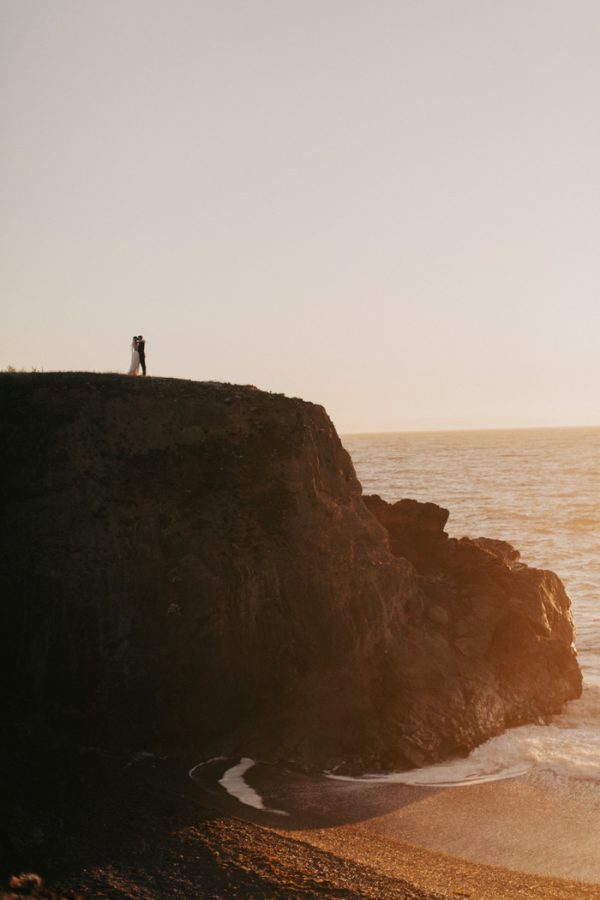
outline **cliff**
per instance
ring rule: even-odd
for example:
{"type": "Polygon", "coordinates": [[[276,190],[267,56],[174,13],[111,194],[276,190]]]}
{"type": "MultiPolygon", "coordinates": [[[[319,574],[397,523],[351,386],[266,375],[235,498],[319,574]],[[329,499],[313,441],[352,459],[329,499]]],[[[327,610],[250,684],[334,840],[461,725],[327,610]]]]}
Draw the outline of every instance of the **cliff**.
{"type": "Polygon", "coordinates": [[[443,532],[448,513],[430,504],[363,497],[350,459],[322,407],[245,387],[164,379],[129,379],[114,374],[0,375],[2,480],[0,503],[2,632],[5,636],[2,701],[6,719],[28,729],[52,727],[129,744],[251,754],[313,766],[337,766],[354,771],[409,766],[464,752],[506,727],[547,717],[581,692],[581,677],[574,652],[570,604],[558,576],[522,566],[510,545],[488,540],[451,540],[443,532]]]}

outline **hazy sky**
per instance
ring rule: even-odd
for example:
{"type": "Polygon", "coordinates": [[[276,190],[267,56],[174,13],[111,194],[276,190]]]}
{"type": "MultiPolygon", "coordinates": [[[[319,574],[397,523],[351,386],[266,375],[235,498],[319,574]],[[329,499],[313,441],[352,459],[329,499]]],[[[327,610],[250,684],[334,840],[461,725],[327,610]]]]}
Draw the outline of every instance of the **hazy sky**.
{"type": "Polygon", "coordinates": [[[141,0],[0,0],[1,161],[0,366],[126,371],[131,334],[145,333],[150,373],[246,383],[324,403],[340,431],[600,423],[600,115],[600,3],[591,0],[141,0]]]}

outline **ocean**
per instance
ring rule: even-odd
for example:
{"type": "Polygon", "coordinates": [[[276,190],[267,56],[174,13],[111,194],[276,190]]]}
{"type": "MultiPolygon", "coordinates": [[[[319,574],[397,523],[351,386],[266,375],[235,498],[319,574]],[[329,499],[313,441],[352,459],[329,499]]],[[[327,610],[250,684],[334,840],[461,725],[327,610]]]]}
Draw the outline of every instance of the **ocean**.
{"type": "Polygon", "coordinates": [[[600,428],[565,428],[553,429],[367,434],[342,435],[342,442],[350,454],[365,493],[375,493],[391,502],[407,497],[436,503],[451,511],[446,530],[451,537],[490,537],[506,540],[520,550],[522,561],[533,567],[552,569],[562,578],[572,602],[579,662],[584,676],[584,692],[547,726],[532,725],[512,729],[476,749],[469,758],[383,778],[416,784],[457,785],[525,774],[547,778],[594,782],[600,790],[600,428]]]}
{"type": "MultiPolygon", "coordinates": [[[[511,729],[479,746],[467,757],[404,772],[372,773],[356,777],[333,774],[307,775],[247,758],[206,760],[189,771],[193,781],[213,798],[216,785],[258,817],[282,830],[299,818],[312,824],[304,831],[289,830],[288,835],[335,853],[347,854],[349,835],[345,826],[351,823],[350,853],[359,852],[375,867],[406,856],[406,842],[462,859],[531,873],[600,883],[598,840],[600,826],[600,428],[351,435],[342,436],[366,493],[377,493],[390,502],[406,497],[434,502],[450,510],[449,535],[506,539],[521,551],[524,563],[554,570],[563,580],[573,603],[579,661],[584,674],[584,691],[547,725],[527,725],[511,729]],[[337,825],[343,840],[336,845],[337,825]],[[401,841],[398,855],[392,848],[401,841]]],[[[580,894],[579,889],[548,893],[539,885],[526,887],[527,896],[600,896],[592,889],[580,894]]],[[[513,897],[514,877],[510,875],[507,886],[488,896],[513,897]]],[[[454,893],[472,894],[472,885],[460,875],[454,893]]]]}

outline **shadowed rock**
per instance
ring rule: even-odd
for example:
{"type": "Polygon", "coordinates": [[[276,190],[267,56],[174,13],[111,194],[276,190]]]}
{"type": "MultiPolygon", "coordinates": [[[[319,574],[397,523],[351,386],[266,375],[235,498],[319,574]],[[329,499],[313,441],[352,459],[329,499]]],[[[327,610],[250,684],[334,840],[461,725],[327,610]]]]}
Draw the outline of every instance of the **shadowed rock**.
{"type": "Polygon", "coordinates": [[[407,633],[417,628],[422,634],[422,647],[429,646],[433,657],[421,659],[421,677],[413,682],[414,698],[408,716],[413,726],[411,754],[416,764],[430,758],[439,736],[432,741],[427,734],[427,721],[434,720],[449,742],[449,752],[466,752],[485,737],[526,721],[545,721],[560,709],[564,699],[581,694],[581,677],[572,644],[574,636],[569,599],[559,578],[552,572],[530,568],[519,562],[519,552],[506,542],[483,538],[449,539],[443,530],[449,512],[430,503],[403,500],[390,505],[377,496],[365,496],[365,503],[388,531],[392,553],[411,562],[420,576],[422,608],[412,610],[407,633]],[[412,753],[421,741],[420,752],[412,753]]]}
{"type": "Polygon", "coordinates": [[[1,488],[2,627],[6,640],[2,703],[6,717],[25,729],[54,727],[99,739],[210,752],[242,752],[312,766],[338,766],[349,771],[402,767],[463,753],[505,727],[549,716],[581,691],[581,678],[574,652],[570,603],[557,576],[522,566],[505,542],[449,539],[444,532],[448,511],[407,499],[391,505],[378,498],[363,498],[353,467],[323,407],[246,387],[105,375],[57,374],[0,376],[3,415],[0,436],[4,477],[1,488]]]}

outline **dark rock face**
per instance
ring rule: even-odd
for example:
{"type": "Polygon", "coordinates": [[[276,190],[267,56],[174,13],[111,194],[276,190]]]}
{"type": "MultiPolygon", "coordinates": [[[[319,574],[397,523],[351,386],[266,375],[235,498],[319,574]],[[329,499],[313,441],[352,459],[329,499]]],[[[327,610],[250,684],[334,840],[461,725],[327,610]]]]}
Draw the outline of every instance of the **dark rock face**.
{"type": "Polygon", "coordinates": [[[429,759],[433,748],[423,724],[429,720],[436,721],[450,752],[464,752],[504,728],[530,721],[542,721],[559,710],[565,698],[581,694],[581,676],[572,645],[574,637],[569,601],[561,581],[554,573],[530,568],[519,562],[519,552],[506,542],[490,539],[450,539],[443,530],[449,512],[433,504],[404,500],[390,505],[377,496],[366,496],[364,502],[388,531],[392,553],[411,562],[420,575],[422,608],[412,610],[407,632],[417,629],[422,635],[422,648],[429,647],[435,659],[430,660],[430,675],[435,671],[440,683],[429,689],[427,676],[412,686],[415,701],[408,718],[415,724],[409,754],[416,763],[429,759]]]}
{"type": "Polygon", "coordinates": [[[363,498],[350,460],[322,407],[231,385],[100,375],[0,375],[2,479],[0,528],[1,626],[5,638],[2,700],[8,721],[53,723],[108,740],[212,752],[235,750],[317,766],[339,765],[348,770],[401,767],[463,753],[504,727],[549,716],[581,691],[581,678],[574,652],[570,603],[557,576],[519,565],[517,552],[501,541],[448,540],[443,530],[448,514],[432,504],[363,498]]]}

